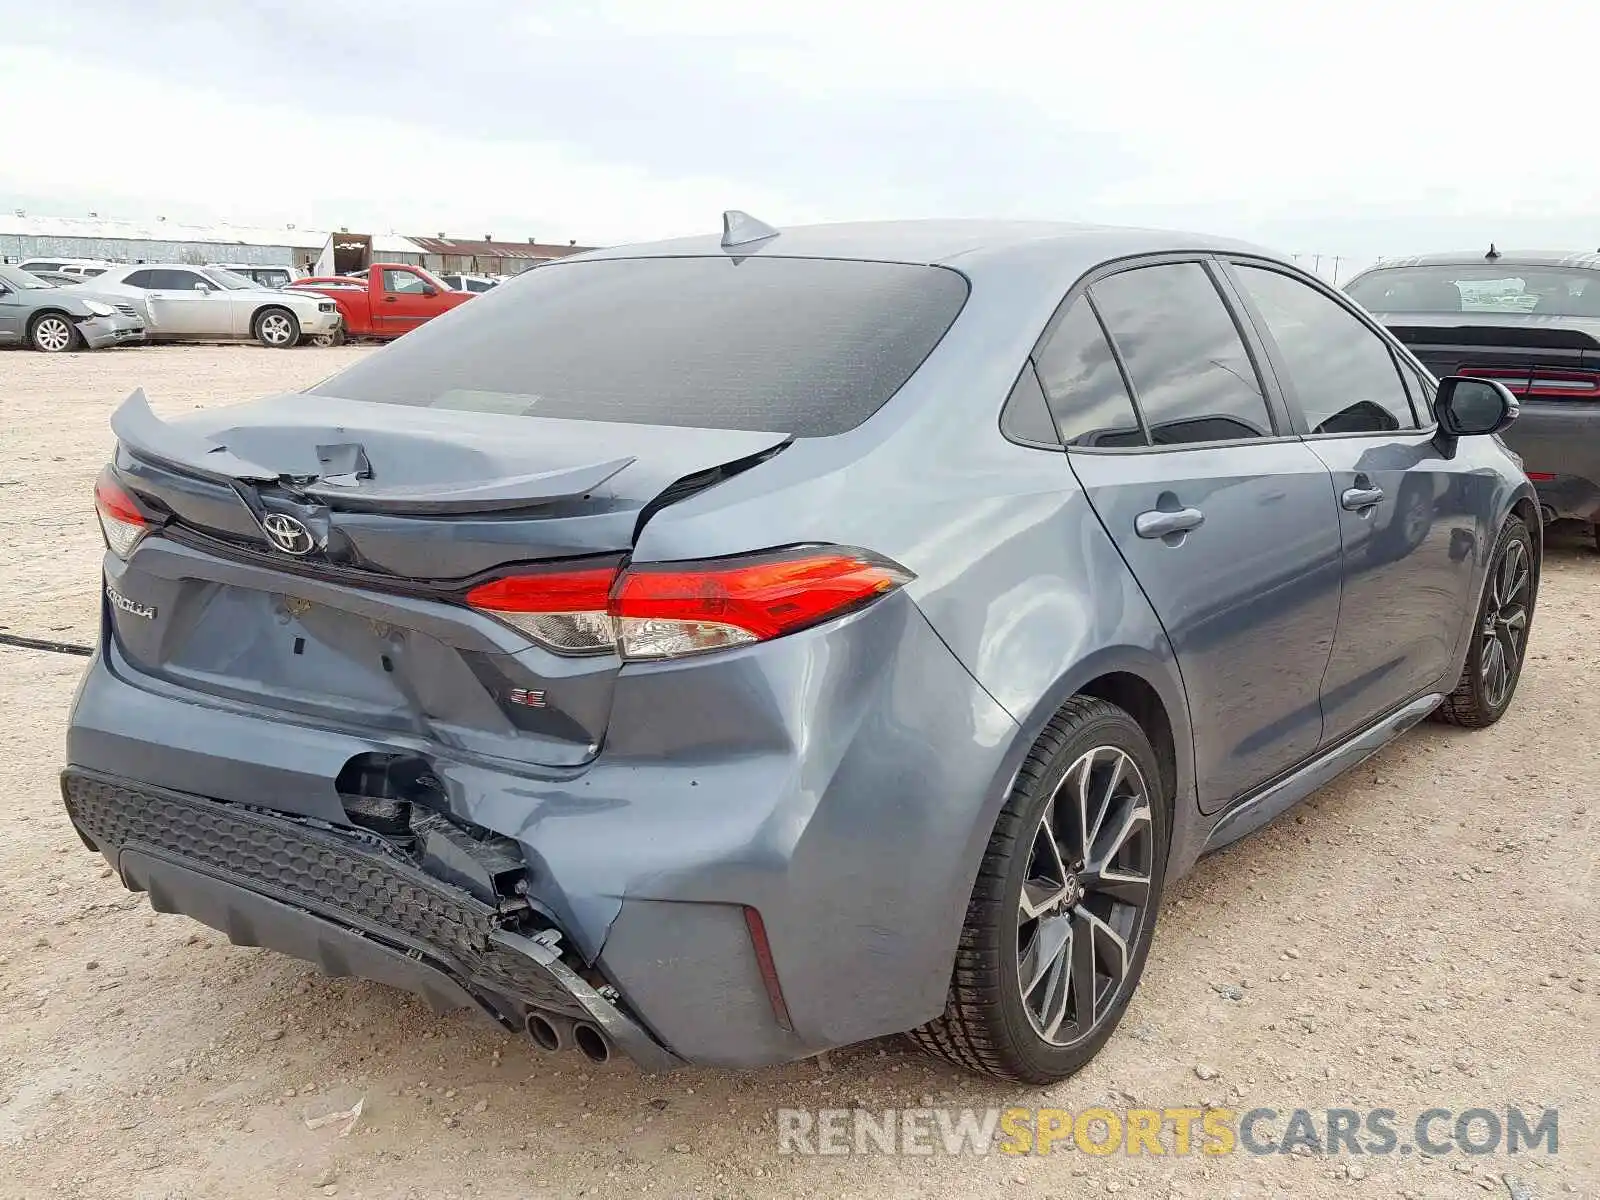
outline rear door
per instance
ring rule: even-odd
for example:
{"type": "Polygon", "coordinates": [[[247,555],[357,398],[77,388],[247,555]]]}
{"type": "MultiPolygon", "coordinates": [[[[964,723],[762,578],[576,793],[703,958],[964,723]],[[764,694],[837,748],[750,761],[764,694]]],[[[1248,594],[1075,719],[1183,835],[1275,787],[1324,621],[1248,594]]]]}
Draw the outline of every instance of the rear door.
{"type": "Polygon", "coordinates": [[[1188,697],[1202,806],[1209,810],[1255,788],[1312,753],[1322,739],[1320,688],[1334,636],[1340,589],[1340,541],[1328,470],[1288,429],[1274,405],[1208,262],[1196,259],[1139,266],[1096,279],[1065,313],[1039,352],[1038,367],[1075,471],[1097,513],[1161,620],[1178,659],[1188,697]]]}
{"type": "Polygon", "coordinates": [[[1486,531],[1480,526],[1496,481],[1475,475],[1466,456],[1445,457],[1434,443],[1430,405],[1413,366],[1399,357],[1381,332],[1334,291],[1273,264],[1239,259],[1230,264],[1231,275],[1261,332],[1293,417],[1311,449],[1331,470],[1341,526],[1345,571],[1339,624],[1323,690],[1324,742],[1333,742],[1436,685],[1451,668],[1456,642],[1475,600],[1474,551],[1486,531]]]}

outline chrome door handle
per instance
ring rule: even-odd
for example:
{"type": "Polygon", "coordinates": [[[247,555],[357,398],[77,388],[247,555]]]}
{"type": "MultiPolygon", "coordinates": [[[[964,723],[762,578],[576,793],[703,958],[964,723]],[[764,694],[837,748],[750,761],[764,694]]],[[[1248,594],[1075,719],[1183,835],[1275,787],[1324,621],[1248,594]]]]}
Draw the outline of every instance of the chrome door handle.
{"type": "Polygon", "coordinates": [[[1184,508],[1175,511],[1153,510],[1142,513],[1136,517],[1135,532],[1140,538],[1154,539],[1192,530],[1204,523],[1204,513],[1194,508],[1184,508]]]}
{"type": "Polygon", "coordinates": [[[1384,498],[1384,491],[1379,487],[1374,486],[1365,488],[1356,487],[1345,490],[1341,496],[1341,504],[1344,509],[1352,511],[1357,511],[1374,506],[1384,498]]]}

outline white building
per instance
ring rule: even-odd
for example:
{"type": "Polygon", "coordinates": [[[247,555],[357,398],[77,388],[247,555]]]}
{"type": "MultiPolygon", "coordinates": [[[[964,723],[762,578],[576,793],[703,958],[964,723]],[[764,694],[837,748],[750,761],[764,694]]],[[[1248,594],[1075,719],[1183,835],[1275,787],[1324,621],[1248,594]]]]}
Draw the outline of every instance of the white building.
{"type": "MultiPolygon", "coordinates": [[[[307,267],[314,263],[330,236],[330,231],[294,227],[268,228],[226,224],[192,225],[158,219],[150,222],[88,218],[41,217],[18,211],[0,215],[0,260],[13,263],[32,258],[83,258],[125,262],[216,262],[307,267]]],[[[422,264],[425,252],[409,239],[392,234],[372,236],[373,256],[384,261],[422,264]]]]}

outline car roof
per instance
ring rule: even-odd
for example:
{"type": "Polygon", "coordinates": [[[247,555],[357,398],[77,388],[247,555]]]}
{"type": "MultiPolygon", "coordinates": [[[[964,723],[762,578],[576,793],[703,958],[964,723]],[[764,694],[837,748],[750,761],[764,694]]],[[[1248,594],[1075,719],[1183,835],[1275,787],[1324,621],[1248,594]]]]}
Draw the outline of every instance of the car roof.
{"type": "Polygon", "coordinates": [[[1248,243],[1185,232],[1071,223],[975,220],[905,220],[786,227],[766,240],[723,248],[719,233],[591,251],[547,265],[601,259],[696,256],[833,258],[952,266],[970,272],[1017,266],[1046,266],[1054,269],[1089,268],[1101,262],[1134,255],[1167,252],[1236,252],[1274,256],[1248,243]]]}
{"type": "Polygon", "coordinates": [[[1600,252],[1497,250],[1492,259],[1483,251],[1462,251],[1380,259],[1366,270],[1372,271],[1395,268],[1423,266],[1564,267],[1600,270],[1600,252]]]}

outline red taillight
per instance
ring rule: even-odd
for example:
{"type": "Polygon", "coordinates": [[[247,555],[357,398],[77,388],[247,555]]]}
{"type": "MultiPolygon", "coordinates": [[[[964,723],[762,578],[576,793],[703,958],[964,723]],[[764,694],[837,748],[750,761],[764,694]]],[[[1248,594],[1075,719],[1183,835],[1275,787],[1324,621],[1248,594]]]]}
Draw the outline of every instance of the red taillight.
{"type": "Polygon", "coordinates": [[[663,659],[768,640],[841,616],[908,582],[913,576],[891,561],[860,550],[827,547],[777,552],[730,560],[634,565],[617,572],[607,568],[535,574],[495,580],[472,589],[465,598],[470,605],[496,615],[552,649],[569,654],[614,650],[629,659],[663,659]]]}
{"type": "Polygon", "coordinates": [[[1535,368],[1526,395],[1533,397],[1576,399],[1600,399],[1600,374],[1587,371],[1569,371],[1535,368]]]}
{"type": "Polygon", "coordinates": [[[1553,473],[1527,471],[1527,476],[1530,481],[1541,482],[1553,481],[1556,477],[1553,473]]]}
{"type": "Polygon", "coordinates": [[[590,654],[611,651],[615,646],[615,626],[608,609],[609,593],[618,573],[615,564],[600,568],[549,572],[500,578],[473,588],[465,597],[469,605],[492,613],[553,650],[569,654],[590,654]]]}
{"type": "Polygon", "coordinates": [[[140,539],[151,528],[151,523],[116,479],[109,465],[100,474],[95,483],[95,501],[97,513],[107,545],[120,558],[126,558],[140,539]]]}
{"type": "Polygon", "coordinates": [[[691,564],[647,564],[624,571],[613,590],[611,610],[620,621],[619,640],[627,657],[657,658],[775,638],[844,614],[909,581],[910,575],[892,562],[858,551],[829,548],[787,552],[753,559],[691,564]]]}
{"type": "Polygon", "coordinates": [[[1535,398],[1600,399],[1600,372],[1537,367],[1532,368],[1482,367],[1462,370],[1461,374],[1471,377],[1491,379],[1504,383],[1515,395],[1535,398]]]}

